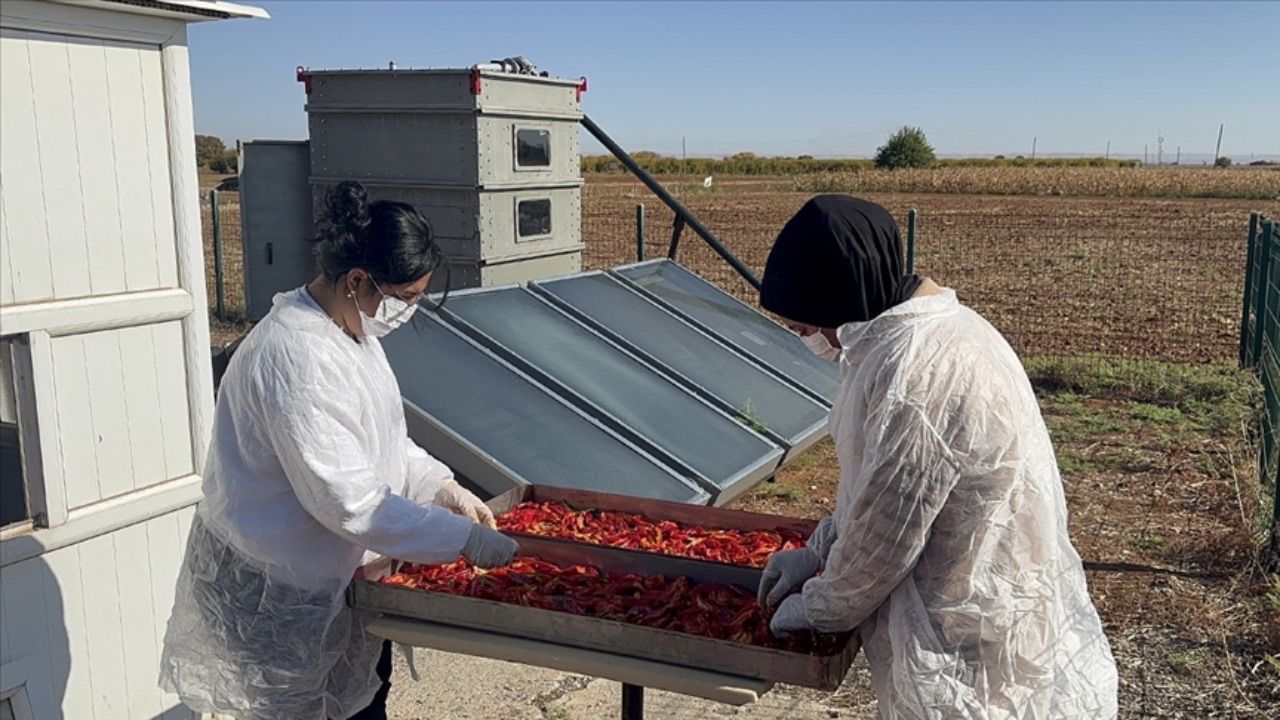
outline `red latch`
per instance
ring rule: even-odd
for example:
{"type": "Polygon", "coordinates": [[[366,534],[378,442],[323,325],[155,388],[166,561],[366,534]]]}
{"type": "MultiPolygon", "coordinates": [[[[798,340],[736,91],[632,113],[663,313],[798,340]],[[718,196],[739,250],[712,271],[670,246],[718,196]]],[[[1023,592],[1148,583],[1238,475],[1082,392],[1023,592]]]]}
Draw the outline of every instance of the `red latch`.
{"type": "Polygon", "coordinates": [[[482,89],[482,80],[479,68],[473,67],[470,72],[470,91],[472,95],[480,96],[482,89]]]}
{"type": "Polygon", "coordinates": [[[585,76],[581,76],[579,83],[576,89],[576,101],[580,103],[582,94],[587,91],[587,80],[585,76]]]}
{"type": "Polygon", "coordinates": [[[296,71],[296,80],[304,84],[305,93],[309,95],[312,91],[311,76],[305,69],[303,66],[297,66],[296,71]]]}

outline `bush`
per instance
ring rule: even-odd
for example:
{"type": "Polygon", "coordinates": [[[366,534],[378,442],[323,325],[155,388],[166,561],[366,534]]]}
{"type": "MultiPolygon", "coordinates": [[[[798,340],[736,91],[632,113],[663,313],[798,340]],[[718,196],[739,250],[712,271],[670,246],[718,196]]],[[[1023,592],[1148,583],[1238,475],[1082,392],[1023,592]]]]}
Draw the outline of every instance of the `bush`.
{"type": "Polygon", "coordinates": [[[210,163],[217,159],[226,152],[226,147],[222,140],[214,136],[196,134],[195,139],[197,162],[198,166],[204,166],[211,167],[210,163]]]}
{"type": "Polygon", "coordinates": [[[1228,167],[1232,165],[1232,162],[1230,158],[1225,156],[1221,156],[1216,159],[1214,165],[1218,167],[1228,167]]]}
{"type": "Polygon", "coordinates": [[[878,148],[875,160],[876,167],[892,169],[930,167],[936,162],[934,149],[930,146],[922,129],[904,126],[890,137],[884,145],[878,148]]]}
{"type": "Polygon", "coordinates": [[[235,150],[226,150],[210,160],[208,164],[209,169],[216,173],[226,174],[238,172],[238,156],[235,150]]]}

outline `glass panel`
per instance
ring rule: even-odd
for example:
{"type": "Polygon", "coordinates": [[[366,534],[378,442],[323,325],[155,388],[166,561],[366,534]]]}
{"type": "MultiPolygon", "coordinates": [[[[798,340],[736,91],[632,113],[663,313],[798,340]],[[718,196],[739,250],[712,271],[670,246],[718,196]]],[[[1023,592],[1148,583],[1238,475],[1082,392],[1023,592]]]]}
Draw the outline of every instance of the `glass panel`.
{"type": "Polygon", "coordinates": [[[670,474],[598,426],[552,398],[514,372],[420,313],[414,322],[381,340],[405,399],[433,415],[446,426],[532,483],[688,502],[702,494],[689,482],[670,474]]]}
{"type": "Polygon", "coordinates": [[[662,364],[689,379],[718,399],[737,409],[742,416],[758,421],[782,437],[794,442],[800,441],[807,430],[826,419],[827,409],[783,383],[774,376],[713,340],[607,275],[597,274],[539,283],[539,287],[563,301],[593,321],[615,333],[662,364]]]}
{"type": "Polygon", "coordinates": [[[29,516],[19,437],[19,431],[12,357],[12,344],[7,340],[0,340],[0,527],[26,520],[29,516]]]}
{"type": "Polygon", "coordinates": [[[16,397],[16,389],[12,357],[12,342],[7,339],[0,339],[0,423],[18,423],[16,397]]]}
{"type": "Polygon", "coordinates": [[[840,381],[838,365],[820,359],[807,349],[799,338],[788,330],[670,260],[654,263],[621,268],[615,272],[631,280],[728,340],[741,350],[784,373],[819,396],[834,400],[840,381]]]}
{"type": "Polygon", "coordinates": [[[722,487],[741,473],[758,467],[776,448],[731,419],[698,400],[660,374],[644,366],[523,289],[514,288],[453,298],[446,308],[524,360],[571,389],[716,484],[722,487]]]}
{"type": "Polygon", "coordinates": [[[520,238],[544,235],[552,233],[551,216],[551,199],[539,199],[537,200],[526,200],[518,202],[518,234],[520,238]]]}
{"type": "Polygon", "coordinates": [[[550,131],[542,129],[523,128],[516,131],[517,167],[548,167],[551,163],[551,152],[550,131]]]}

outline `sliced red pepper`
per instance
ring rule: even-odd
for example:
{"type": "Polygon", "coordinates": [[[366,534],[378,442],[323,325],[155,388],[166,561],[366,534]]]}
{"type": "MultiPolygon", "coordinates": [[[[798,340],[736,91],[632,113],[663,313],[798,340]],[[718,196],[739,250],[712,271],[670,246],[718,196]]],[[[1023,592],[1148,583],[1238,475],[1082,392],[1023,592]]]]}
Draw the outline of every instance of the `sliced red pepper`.
{"type": "Polygon", "coordinates": [[[464,560],[437,566],[405,565],[399,573],[380,580],[385,584],[427,591],[448,593],[611,620],[810,654],[831,654],[838,649],[835,637],[815,634],[784,640],[773,637],[768,630],[768,616],[755,601],[754,593],[742,587],[693,583],[688,578],[606,573],[586,564],[563,567],[532,557],[519,557],[507,567],[480,572],[464,560]]]}
{"type": "Polygon", "coordinates": [[[501,530],[568,539],[595,544],[642,550],[752,567],[763,567],[773,552],[803,547],[806,542],[800,534],[784,529],[758,531],[710,530],[698,526],[686,527],[668,520],[654,521],[639,515],[614,511],[586,510],[576,511],[561,502],[529,503],[519,505],[497,518],[501,530]]]}

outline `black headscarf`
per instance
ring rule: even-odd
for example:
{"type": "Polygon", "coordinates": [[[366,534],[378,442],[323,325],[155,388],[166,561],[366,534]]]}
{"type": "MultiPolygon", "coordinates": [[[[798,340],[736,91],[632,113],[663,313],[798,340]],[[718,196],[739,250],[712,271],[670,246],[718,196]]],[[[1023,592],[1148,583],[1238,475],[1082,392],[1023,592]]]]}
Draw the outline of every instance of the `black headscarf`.
{"type": "Polygon", "coordinates": [[[918,276],[904,274],[902,244],[898,228],[892,216],[879,205],[846,195],[821,195],[810,199],[785,225],[774,244],[766,265],[760,293],[761,307],[790,320],[820,327],[835,328],[849,322],[871,320],[891,307],[910,299],[922,282],[918,276]]]}

